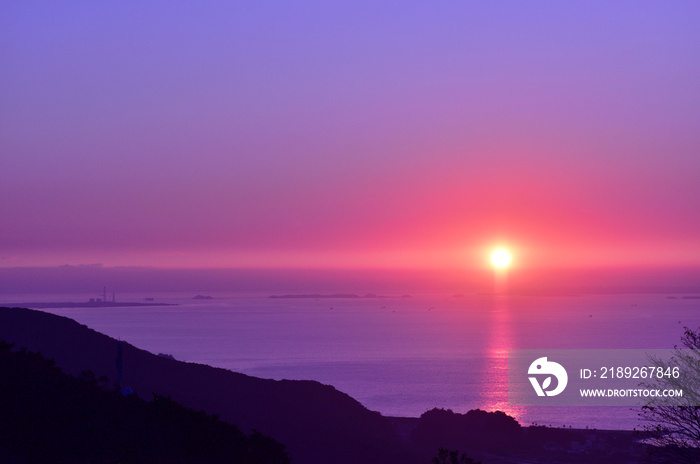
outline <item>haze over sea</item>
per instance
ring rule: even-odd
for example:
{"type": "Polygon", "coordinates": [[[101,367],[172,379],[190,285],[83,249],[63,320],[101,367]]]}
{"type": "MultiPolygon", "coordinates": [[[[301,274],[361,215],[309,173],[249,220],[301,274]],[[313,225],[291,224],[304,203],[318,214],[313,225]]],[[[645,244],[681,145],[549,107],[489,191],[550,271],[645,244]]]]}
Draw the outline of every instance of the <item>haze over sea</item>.
{"type": "MultiPolygon", "coordinates": [[[[141,301],[151,296],[159,303],[174,303],[178,306],[79,308],[55,308],[42,310],[77,320],[91,328],[154,353],[167,353],[182,361],[202,363],[265,378],[318,380],[349,394],[370,409],[389,416],[416,416],[437,406],[463,412],[476,408],[506,411],[522,423],[585,428],[630,429],[641,426],[635,411],[625,407],[554,408],[510,407],[507,401],[507,349],[614,348],[666,349],[678,344],[684,326],[700,327],[700,299],[668,298],[681,295],[646,294],[551,296],[519,296],[412,294],[410,299],[387,293],[387,298],[269,298],[270,294],[212,293],[213,300],[193,299],[194,293],[118,294],[118,301],[141,301]]],[[[31,301],[86,301],[93,294],[4,294],[0,301],[5,306],[31,301]]]]}

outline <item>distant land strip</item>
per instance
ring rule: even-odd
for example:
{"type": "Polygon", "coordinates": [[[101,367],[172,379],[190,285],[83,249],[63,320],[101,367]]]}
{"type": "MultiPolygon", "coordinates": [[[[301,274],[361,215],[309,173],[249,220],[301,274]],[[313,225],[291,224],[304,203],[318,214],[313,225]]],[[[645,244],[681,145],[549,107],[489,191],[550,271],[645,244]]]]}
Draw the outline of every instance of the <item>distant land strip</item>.
{"type": "Polygon", "coordinates": [[[357,294],[335,293],[337,294],[294,294],[274,295],[270,295],[269,298],[278,299],[311,299],[332,298],[337,299],[374,298],[410,298],[410,295],[406,294],[397,297],[395,296],[391,296],[372,294],[359,295],[357,294]]]}
{"type": "Polygon", "coordinates": [[[13,303],[14,306],[38,309],[47,308],[91,308],[114,307],[133,307],[156,306],[174,306],[177,304],[165,303],[160,303],[148,302],[144,303],[136,302],[101,302],[39,302],[17,303],[13,303]]]}

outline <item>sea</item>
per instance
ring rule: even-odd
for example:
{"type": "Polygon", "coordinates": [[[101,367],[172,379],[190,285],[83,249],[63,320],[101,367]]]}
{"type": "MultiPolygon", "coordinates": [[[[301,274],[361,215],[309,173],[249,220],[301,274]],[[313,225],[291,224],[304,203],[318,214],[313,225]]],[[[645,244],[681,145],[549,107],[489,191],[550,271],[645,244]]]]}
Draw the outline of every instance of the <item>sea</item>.
{"type": "MultiPolygon", "coordinates": [[[[370,409],[387,416],[416,417],[433,408],[445,408],[462,414],[472,409],[505,411],[524,425],[602,429],[641,429],[645,424],[638,419],[639,410],[631,407],[577,407],[515,406],[508,403],[508,349],[599,349],[603,348],[668,349],[679,344],[685,326],[700,328],[700,300],[667,294],[502,295],[383,294],[353,298],[344,297],[270,298],[273,293],[210,293],[211,299],[195,299],[195,293],[139,293],[115,295],[117,301],[174,304],[170,306],[51,308],[41,310],[70,318],[93,329],[153,353],[171,355],[177,360],[210,365],[263,378],[320,381],[348,394],[370,409]]],[[[22,302],[83,301],[103,296],[94,294],[2,294],[0,305],[11,306],[22,302]]]]}

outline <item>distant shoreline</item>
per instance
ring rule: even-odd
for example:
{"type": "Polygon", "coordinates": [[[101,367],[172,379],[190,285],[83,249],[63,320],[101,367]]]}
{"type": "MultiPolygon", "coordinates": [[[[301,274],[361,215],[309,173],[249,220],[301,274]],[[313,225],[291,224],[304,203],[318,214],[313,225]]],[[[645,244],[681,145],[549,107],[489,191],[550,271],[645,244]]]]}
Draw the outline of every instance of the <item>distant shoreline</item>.
{"type": "Polygon", "coordinates": [[[150,302],[146,303],[134,302],[101,302],[40,302],[18,303],[14,303],[11,305],[18,307],[24,307],[36,309],[57,308],[93,308],[116,307],[133,307],[156,306],[176,306],[176,304],[166,303],[158,303],[150,302]]]}

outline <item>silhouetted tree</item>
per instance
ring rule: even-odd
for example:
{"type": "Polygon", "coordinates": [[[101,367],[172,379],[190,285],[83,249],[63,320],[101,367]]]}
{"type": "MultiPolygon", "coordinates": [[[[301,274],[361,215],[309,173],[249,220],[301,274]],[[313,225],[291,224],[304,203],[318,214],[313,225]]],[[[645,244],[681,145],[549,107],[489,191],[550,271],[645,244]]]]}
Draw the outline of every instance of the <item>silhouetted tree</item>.
{"type": "Polygon", "coordinates": [[[649,462],[687,464],[697,464],[700,460],[700,386],[700,328],[695,330],[685,327],[685,332],[681,339],[682,343],[687,349],[676,349],[673,357],[669,360],[652,359],[656,366],[665,370],[677,366],[681,375],[677,378],[666,376],[656,379],[653,387],[663,389],[683,389],[683,398],[676,397],[671,400],[657,399],[642,408],[640,415],[641,419],[649,423],[644,428],[651,435],[646,441],[655,446],[649,458],[649,462]]]}

